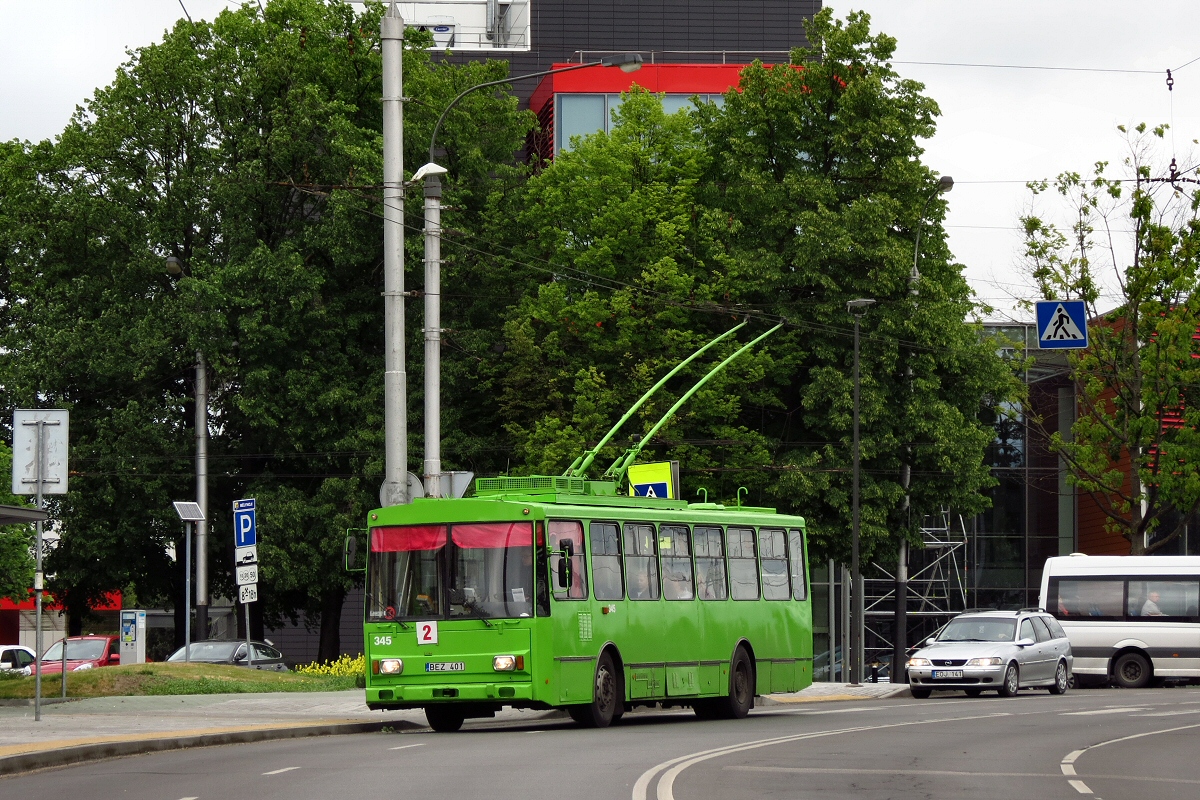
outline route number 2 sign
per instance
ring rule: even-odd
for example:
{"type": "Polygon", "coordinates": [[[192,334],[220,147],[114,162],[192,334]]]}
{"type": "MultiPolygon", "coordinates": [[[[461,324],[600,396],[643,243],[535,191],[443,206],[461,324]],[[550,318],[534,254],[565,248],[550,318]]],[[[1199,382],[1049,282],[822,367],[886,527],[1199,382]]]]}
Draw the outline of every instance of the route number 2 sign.
{"type": "Polygon", "coordinates": [[[430,621],[426,622],[416,622],[418,644],[438,644],[438,634],[437,621],[430,621]]]}

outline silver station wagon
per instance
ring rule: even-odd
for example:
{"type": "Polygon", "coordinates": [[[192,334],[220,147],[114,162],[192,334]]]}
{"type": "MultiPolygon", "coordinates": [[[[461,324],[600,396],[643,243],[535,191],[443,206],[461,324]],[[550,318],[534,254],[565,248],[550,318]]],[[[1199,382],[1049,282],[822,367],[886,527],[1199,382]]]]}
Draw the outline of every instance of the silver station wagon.
{"type": "Polygon", "coordinates": [[[979,696],[983,691],[993,690],[1005,697],[1015,696],[1021,688],[1046,688],[1053,694],[1064,694],[1070,684],[1073,662],[1070,644],[1063,629],[1055,618],[1041,610],[1025,609],[1019,611],[968,611],[954,618],[909,659],[907,665],[911,694],[918,699],[928,698],[934,690],[961,690],[971,697],[979,696]]]}

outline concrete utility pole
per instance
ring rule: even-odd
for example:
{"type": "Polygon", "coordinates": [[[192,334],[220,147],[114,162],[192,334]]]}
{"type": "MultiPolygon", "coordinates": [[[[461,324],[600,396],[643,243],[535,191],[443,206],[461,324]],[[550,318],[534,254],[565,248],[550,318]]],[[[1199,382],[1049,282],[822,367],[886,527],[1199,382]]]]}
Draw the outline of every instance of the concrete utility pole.
{"type": "Polygon", "coordinates": [[[385,475],[380,500],[384,506],[404,504],[409,501],[407,489],[407,419],[404,329],[404,264],[403,109],[402,55],[404,36],[404,23],[396,4],[392,3],[381,21],[381,39],[383,74],[382,105],[383,109],[384,185],[384,278],[385,336],[385,475]]]}
{"type": "Polygon", "coordinates": [[[196,612],[196,629],[199,640],[206,640],[208,635],[208,608],[207,533],[208,521],[207,450],[208,439],[207,420],[208,389],[206,360],[202,351],[197,350],[195,427],[196,447],[196,499],[204,519],[196,522],[195,602],[196,612]]]}
{"type": "Polygon", "coordinates": [[[875,299],[856,299],[848,302],[847,308],[854,318],[853,401],[853,422],[852,445],[853,468],[852,475],[852,572],[851,671],[851,683],[857,685],[863,681],[864,648],[864,608],[863,583],[860,567],[860,437],[859,420],[860,398],[860,367],[859,350],[861,317],[869,307],[875,303],[875,299]]]}

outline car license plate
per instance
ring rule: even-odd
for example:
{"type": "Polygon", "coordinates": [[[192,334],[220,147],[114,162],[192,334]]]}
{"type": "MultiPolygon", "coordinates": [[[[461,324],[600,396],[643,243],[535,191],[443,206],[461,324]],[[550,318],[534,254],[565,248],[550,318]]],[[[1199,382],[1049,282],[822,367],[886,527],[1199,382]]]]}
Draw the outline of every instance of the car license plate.
{"type": "Polygon", "coordinates": [[[963,678],[963,670],[935,670],[932,675],[933,679],[959,679],[963,678]]]}
{"type": "Polygon", "coordinates": [[[465,662],[428,662],[426,665],[426,672],[440,672],[465,671],[465,662]]]}

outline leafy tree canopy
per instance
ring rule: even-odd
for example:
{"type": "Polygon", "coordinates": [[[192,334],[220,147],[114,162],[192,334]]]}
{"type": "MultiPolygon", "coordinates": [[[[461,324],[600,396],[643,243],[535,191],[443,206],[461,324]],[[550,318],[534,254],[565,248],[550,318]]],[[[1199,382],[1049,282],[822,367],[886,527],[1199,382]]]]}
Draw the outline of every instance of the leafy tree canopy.
{"type": "Polygon", "coordinates": [[[1089,494],[1105,513],[1107,529],[1128,539],[1133,554],[1154,552],[1175,539],[1200,506],[1200,393],[1200,361],[1196,337],[1200,327],[1200,197],[1189,183],[1169,181],[1175,162],[1168,168],[1160,154],[1166,126],[1150,129],[1144,123],[1129,131],[1122,126],[1129,150],[1121,177],[1111,177],[1108,163],[1098,162],[1091,178],[1068,171],[1053,181],[1030,184],[1034,196],[1055,195],[1073,221],[1065,228],[1032,212],[1023,218],[1028,268],[1044,299],[1079,299],[1085,301],[1090,321],[1088,350],[1068,354],[1070,375],[1076,386],[1080,413],[1068,436],[1056,431],[1050,441],[1068,464],[1070,483],[1089,494]],[[1116,286],[1116,299],[1104,286],[1116,286]]]}

